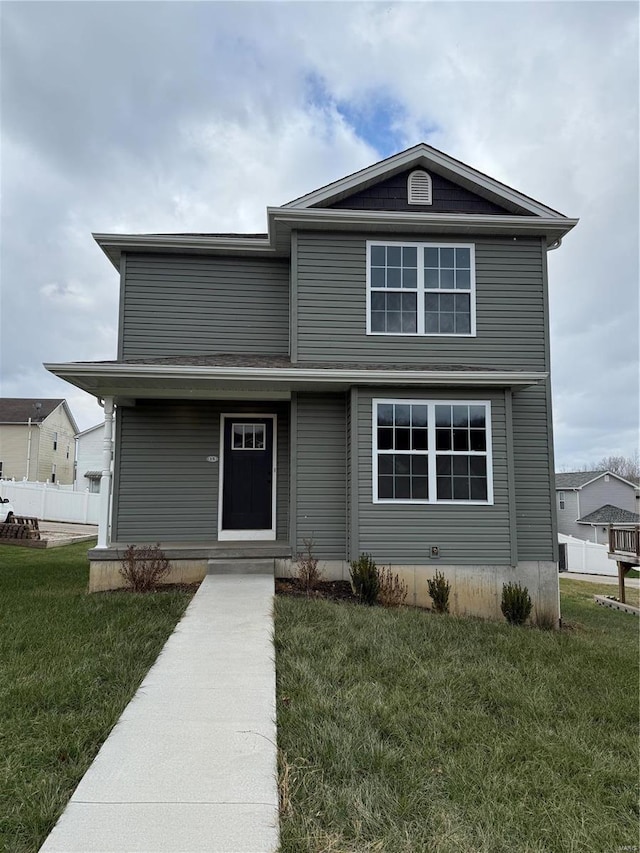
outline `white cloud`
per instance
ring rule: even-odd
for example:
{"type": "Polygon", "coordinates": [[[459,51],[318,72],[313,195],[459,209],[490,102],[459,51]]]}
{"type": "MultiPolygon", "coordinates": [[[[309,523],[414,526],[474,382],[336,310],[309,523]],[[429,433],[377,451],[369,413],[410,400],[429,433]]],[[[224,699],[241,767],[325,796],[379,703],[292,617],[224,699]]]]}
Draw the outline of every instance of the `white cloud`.
{"type": "Polygon", "coordinates": [[[252,4],[3,4],[2,187],[2,394],[31,396],[53,387],[70,398],[74,391],[38,366],[41,362],[114,358],[119,276],[89,236],[91,231],[264,231],[266,206],[283,203],[422,139],[581,221],[549,260],[557,455],[559,465],[616,452],[631,454],[637,439],[638,208],[638,12],[636,3],[544,3],[252,4]]]}

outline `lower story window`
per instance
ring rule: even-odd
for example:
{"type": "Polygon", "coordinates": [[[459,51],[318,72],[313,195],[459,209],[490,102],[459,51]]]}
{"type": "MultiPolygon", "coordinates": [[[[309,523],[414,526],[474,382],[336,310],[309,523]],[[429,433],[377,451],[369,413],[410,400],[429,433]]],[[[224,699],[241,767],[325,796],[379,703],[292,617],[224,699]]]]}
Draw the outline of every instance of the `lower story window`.
{"type": "Polygon", "coordinates": [[[373,498],[375,502],[466,503],[493,504],[491,452],[491,425],[490,402],[481,401],[373,400],[373,498]]]}

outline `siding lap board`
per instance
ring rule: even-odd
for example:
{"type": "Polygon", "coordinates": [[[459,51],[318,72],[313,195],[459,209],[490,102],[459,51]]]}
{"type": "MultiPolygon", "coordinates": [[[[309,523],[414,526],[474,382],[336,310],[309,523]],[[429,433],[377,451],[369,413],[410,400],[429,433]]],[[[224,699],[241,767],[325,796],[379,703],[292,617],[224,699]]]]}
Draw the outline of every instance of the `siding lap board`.
{"type": "Polygon", "coordinates": [[[299,393],[297,401],[297,551],[303,551],[305,539],[313,539],[314,552],[319,558],[344,560],[346,556],[346,517],[347,513],[346,494],[346,403],[344,394],[311,395],[299,393]]]}
{"type": "MultiPolygon", "coordinates": [[[[297,236],[298,358],[300,362],[309,361],[377,362],[390,360],[411,363],[427,362],[433,364],[469,363],[498,368],[545,369],[545,313],[543,277],[542,273],[544,258],[541,240],[532,238],[504,239],[499,238],[469,239],[476,248],[477,337],[454,337],[382,336],[366,334],[366,235],[307,232],[299,232],[297,236]]],[[[448,242],[441,236],[435,237],[410,235],[404,238],[409,241],[425,241],[448,242]]],[[[402,234],[390,234],[375,239],[402,242],[402,234]]]]}
{"type": "Polygon", "coordinates": [[[206,463],[207,455],[220,456],[220,413],[264,412],[278,415],[277,458],[277,538],[284,540],[288,538],[289,488],[289,446],[288,407],[281,404],[234,402],[149,401],[132,408],[118,408],[118,427],[119,442],[116,467],[117,490],[115,502],[113,540],[121,543],[158,541],[171,542],[191,541],[204,542],[217,540],[219,463],[206,463]]]}
{"type": "Polygon", "coordinates": [[[377,561],[403,565],[433,565],[434,572],[440,563],[448,565],[510,564],[510,554],[506,427],[504,396],[502,392],[473,388],[453,392],[440,389],[410,391],[386,388],[375,391],[361,388],[359,394],[358,423],[360,444],[359,453],[359,486],[360,550],[372,554],[377,561]],[[491,401],[493,457],[494,505],[484,506],[372,503],[372,402],[373,398],[441,400],[487,400],[491,401]],[[439,546],[440,557],[434,560],[428,556],[431,545],[439,546]]]}
{"type": "Polygon", "coordinates": [[[147,255],[127,255],[124,294],[122,349],[123,359],[211,353],[229,353],[288,354],[289,344],[289,261],[217,257],[211,256],[147,255]]]}

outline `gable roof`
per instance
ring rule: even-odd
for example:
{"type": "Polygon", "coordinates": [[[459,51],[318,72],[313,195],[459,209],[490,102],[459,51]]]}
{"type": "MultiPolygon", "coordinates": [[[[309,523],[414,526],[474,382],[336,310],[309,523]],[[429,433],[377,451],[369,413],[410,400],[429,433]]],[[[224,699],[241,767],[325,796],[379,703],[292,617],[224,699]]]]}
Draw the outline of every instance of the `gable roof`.
{"type": "Polygon", "coordinates": [[[78,439],[94,431],[104,427],[104,421],[103,421],[95,425],[80,432],[76,432],[75,439],[78,439]]]}
{"type": "Polygon", "coordinates": [[[555,486],[556,490],[578,490],[590,483],[606,474],[636,488],[636,484],[608,470],[598,470],[594,471],[588,471],[561,473],[555,473],[555,486]]]}
{"type": "Polygon", "coordinates": [[[607,504],[577,520],[578,524],[640,524],[640,514],[620,508],[613,505],[607,504]]]}
{"type": "Polygon", "coordinates": [[[177,234],[116,234],[94,233],[93,237],[118,271],[122,252],[239,255],[247,257],[290,257],[292,232],[296,230],[368,232],[373,235],[393,230],[404,235],[468,235],[472,233],[478,236],[541,236],[546,240],[548,248],[557,248],[564,237],[578,222],[424,143],[415,146],[278,207],[267,207],[268,234],[187,233],[177,234]],[[496,206],[496,210],[472,213],[417,209],[406,210],[358,209],[339,209],[338,201],[386,180],[412,167],[425,168],[496,206]]]}
{"type": "Polygon", "coordinates": [[[325,207],[410,168],[422,168],[442,176],[513,213],[525,213],[536,216],[554,218],[565,218],[561,213],[500,182],[456,159],[424,143],[419,144],[313,191],[282,206],[283,208],[306,209],[313,207],[325,207]]]}
{"type": "Polygon", "coordinates": [[[33,424],[41,423],[62,404],[74,431],[77,432],[78,428],[65,399],[61,398],[48,399],[40,398],[0,398],[0,424],[28,424],[30,417],[33,424]]]}

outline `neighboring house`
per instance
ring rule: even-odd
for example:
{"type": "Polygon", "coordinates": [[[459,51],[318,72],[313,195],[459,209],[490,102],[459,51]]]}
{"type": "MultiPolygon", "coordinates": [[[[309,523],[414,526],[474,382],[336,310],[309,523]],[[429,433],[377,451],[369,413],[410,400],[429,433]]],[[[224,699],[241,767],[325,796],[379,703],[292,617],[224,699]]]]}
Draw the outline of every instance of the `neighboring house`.
{"type": "Polygon", "coordinates": [[[555,483],[559,532],[571,536],[600,544],[608,544],[608,524],[640,524],[640,516],[636,511],[636,485],[609,471],[580,471],[582,472],[556,473],[555,483]]]}
{"type": "Polygon", "coordinates": [[[76,476],[74,486],[77,491],[88,490],[93,493],[100,492],[100,481],[102,472],[105,424],[102,422],[75,435],[76,443],[76,476]]]}
{"type": "Polygon", "coordinates": [[[74,436],[77,431],[77,425],[65,399],[20,398],[0,398],[0,478],[68,484],[72,484],[74,479],[74,436]]]}
{"type": "Polygon", "coordinates": [[[117,361],[47,365],[52,372],[104,400],[108,431],[114,403],[117,423],[111,532],[104,509],[97,548],[90,553],[92,589],[119,585],[117,554],[128,543],[161,542],[176,569],[173,577],[203,576],[210,557],[248,554],[276,560],[276,572],[284,572],[309,539],[327,577],[348,577],[348,562],[365,551],[409,580],[412,602],[428,604],[427,581],[439,569],[452,581],[452,610],[499,618],[502,583],[517,580],[529,588],[537,607],[558,616],[557,538],[553,478],[547,277],[547,254],[577,222],[426,145],[421,144],[279,207],[267,208],[267,234],[94,235],[121,278],[121,309],[117,361]]]}

